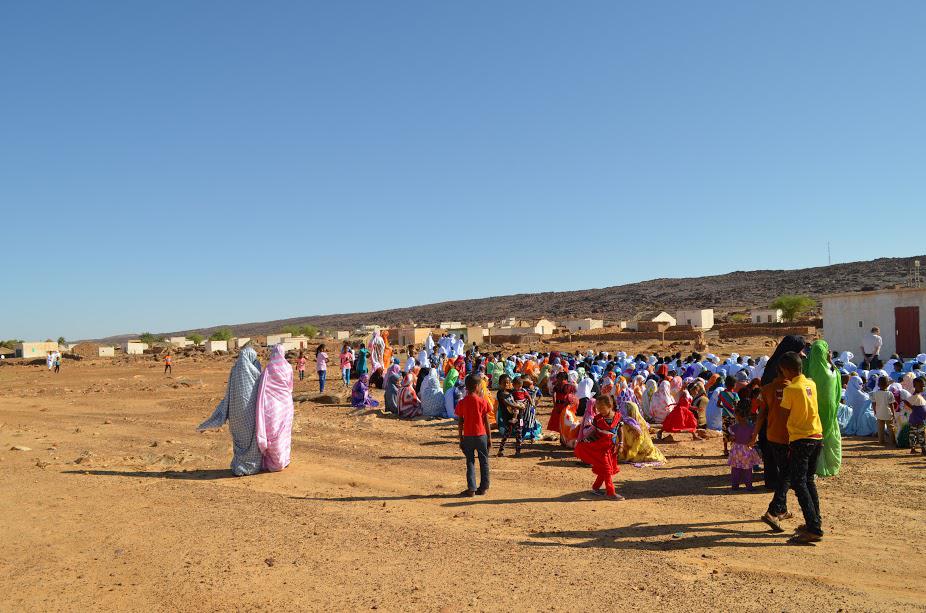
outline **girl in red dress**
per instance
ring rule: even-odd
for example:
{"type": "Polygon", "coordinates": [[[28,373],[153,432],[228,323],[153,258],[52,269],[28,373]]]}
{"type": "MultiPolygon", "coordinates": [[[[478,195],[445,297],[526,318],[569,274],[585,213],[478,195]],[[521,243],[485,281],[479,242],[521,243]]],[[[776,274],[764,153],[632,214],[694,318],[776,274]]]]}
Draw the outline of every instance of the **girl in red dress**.
{"type": "Polygon", "coordinates": [[[605,487],[607,497],[612,500],[623,500],[623,497],[616,493],[612,477],[619,472],[618,459],[618,451],[620,443],[620,430],[621,418],[619,414],[614,411],[614,401],[612,396],[599,396],[596,400],[595,408],[596,414],[592,422],[593,429],[590,435],[584,440],[577,443],[574,453],[577,458],[591,466],[596,478],[593,487],[593,494],[602,495],[601,486],[605,487]]]}

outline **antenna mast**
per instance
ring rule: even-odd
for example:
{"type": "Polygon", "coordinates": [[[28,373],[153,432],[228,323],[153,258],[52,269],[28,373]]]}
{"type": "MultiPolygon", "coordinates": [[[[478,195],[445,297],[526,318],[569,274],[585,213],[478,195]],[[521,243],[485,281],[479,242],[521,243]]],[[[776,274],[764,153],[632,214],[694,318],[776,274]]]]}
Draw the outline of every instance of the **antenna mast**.
{"type": "Polygon", "coordinates": [[[829,241],[827,242],[828,264],[828,265],[832,265],[831,252],[831,245],[829,241]]]}

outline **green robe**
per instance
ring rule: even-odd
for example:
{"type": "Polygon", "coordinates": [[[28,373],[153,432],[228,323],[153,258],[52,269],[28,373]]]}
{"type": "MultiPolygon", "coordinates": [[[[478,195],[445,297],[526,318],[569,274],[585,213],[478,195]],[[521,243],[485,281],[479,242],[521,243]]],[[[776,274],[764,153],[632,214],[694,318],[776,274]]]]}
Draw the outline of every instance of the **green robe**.
{"type": "Polygon", "coordinates": [[[813,343],[810,354],[804,364],[804,374],[815,382],[817,390],[819,414],[823,430],[823,448],[817,464],[816,474],[822,477],[838,475],[841,464],[841,435],[837,419],[838,410],[842,394],[841,377],[839,373],[831,364],[829,360],[830,351],[826,341],[820,340],[813,343]]]}

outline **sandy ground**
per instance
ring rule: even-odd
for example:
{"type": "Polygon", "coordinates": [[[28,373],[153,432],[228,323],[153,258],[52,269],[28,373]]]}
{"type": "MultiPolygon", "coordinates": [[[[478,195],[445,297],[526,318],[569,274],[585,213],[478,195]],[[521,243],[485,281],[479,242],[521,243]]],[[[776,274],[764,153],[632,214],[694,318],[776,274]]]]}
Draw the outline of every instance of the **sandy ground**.
{"type": "MultiPolygon", "coordinates": [[[[464,466],[451,424],[445,421],[401,422],[374,412],[352,416],[346,407],[297,403],[292,466],[281,473],[234,479],[228,470],[231,446],[227,431],[198,434],[194,429],[222,396],[231,359],[177,360],[173,376],[165,377],[156,361],[111,364],[103,361],[66,362],[58,377],[40,367],[0,366],[0,610],[446,610],[523,610],[624,609],[796,611],[926,610],[922,540],[926,501],[926,460],[861,439],[847,440],[842,474],[819,483],[827,540],[814,547],[789,546],[757,520],[768,504],[768,493],[731,493],[718,441],[662,445],[669,464],[658,468],[622,467],[618,488],[628,500],[617,503],[590,497],[591,471],[578,465],[569,452],[547,442],[527,448],[523,458],[492,459],[492,487],[487,498],[453,498],[464,486],[464,466]]],[[[315,380],[297,383],[297,394],[315,390],[315,380]]]]}

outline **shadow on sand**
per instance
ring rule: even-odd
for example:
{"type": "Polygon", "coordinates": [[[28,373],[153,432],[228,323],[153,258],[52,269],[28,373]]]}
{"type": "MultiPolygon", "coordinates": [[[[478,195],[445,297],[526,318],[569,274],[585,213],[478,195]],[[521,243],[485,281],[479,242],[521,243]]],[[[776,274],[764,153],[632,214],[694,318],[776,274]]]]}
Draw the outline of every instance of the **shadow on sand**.
{"type": "Polygon", "coordinates": [[[210,469],[183,471],[174,471],[170,470],[158,471],[125,471],[90,469],[87,470],[74,470],[64,471],[65,474],[75,474],[101,476],[111,476],[168,479],[191,480],[213,480],[229,478],[236,478],[230,469],[210,469]]]}
{"type": "Polygon", "coordinates": [[[770,533],[761,522],[754,520],[739,520],[698,523],[686,523],[655,525],[635,523],[625,527],[594,530],[572,530],[535,533],[529,535],[531,540],[521,541],[520,545],[540,547],[603,548],[625,550],[637,550],[672,551],[705,548],[729,547],[762,547],[786,545],[786,536],[770,533]],[[734,525],[746,528],[747,524],[755,529],[735,529],[734,525]]]}

